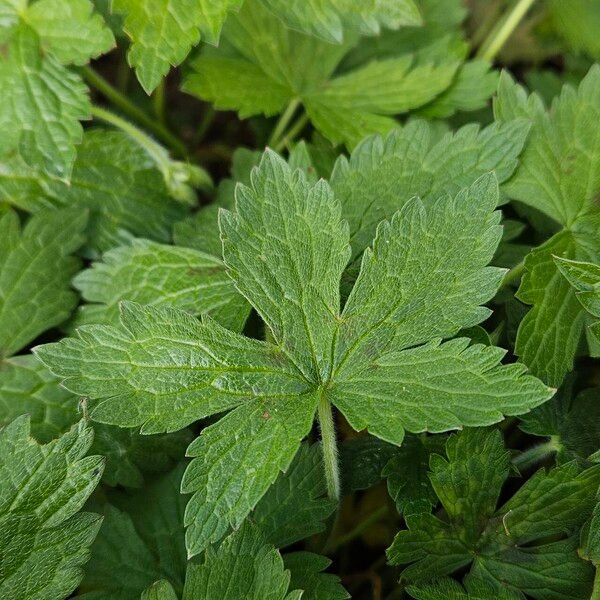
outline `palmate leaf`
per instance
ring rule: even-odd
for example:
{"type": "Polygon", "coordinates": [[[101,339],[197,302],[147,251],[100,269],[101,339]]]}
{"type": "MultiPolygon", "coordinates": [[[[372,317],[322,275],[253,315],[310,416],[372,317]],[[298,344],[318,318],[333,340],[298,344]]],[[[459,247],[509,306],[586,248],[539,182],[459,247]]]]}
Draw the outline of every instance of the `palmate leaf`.
{"type": "Polygon", "coordinates": [[[459,60],[422,60],[410,53],[394,58],[366,63],[351,71],[336,76],[334,72],[351,45],[351,41],[336,46],[281,26],[276,17],[261,6],[258,0],[247,0],[239,13],[230,17],[224,30],[222,42],[218,50],[206,48],[192,64],[193,71],[184,82],[183,90],[214,103],[216,109],[237,110],[242,118],[258,114],[273,115],[283,111],[287,104],[297,100],[301,101],[315,127],[333,142],[353,146],[366,135],[378,132],[385,133],[395,125],[392,116],[425,105],[447,88],[453,80],[459,64],[459,60]]]}
{"type": "Polygon", "coordinates": [[[417,600],[521,600],[524,596],[519,592],[504,588],[498,589],[484,581],[478,580],[467,576],[464,589],[456,580],[449,578],[443,578],[435,582],[426,584],[408,586],[407,590],[410,595],[417,600]]]}
{"type": "Polygon", "coordinates": [[[187,451],[193,459],[183,479],[182,490],[193,495],[186,509],[187,547],[192,556],[223,537],[230,526],[237,528],[292,459],[311,428],[318,403],[334,402],[357,428],[369,427],[377,436],[400,444],[404,431],[437,431],[496,422],[505,414],[523,413],[549,398],[553,392],[516,365],[499,366],[504,351],[490,347],[470,347],[460,340],[441,343],[436,338],[449,337],[487,317],[488,311],[479,305],[493,297],[503,272],[488,265],[500,238],[497,185],[493,174],[482,178],[453,198],[443,195],[425,208],[419,200],[410,202],[387,223],[382,224],[373,250],[364,255],[362,272],[343,312],[340,306],[340,278],[350,253],[348,227],[341,217],[341,209],[326,182],[310,183],[300,170],[294,171],[274,153],[268,150],[251,176],[251,187],[237,186],[235,213],[222,211],[220,221],[225,263],[236,286],[268,324],[272,343],[253,340],[228,331],[207,317],[202,323],[182,311],[124,303],[120,327],[93,325],[80,328],[78,338],[39,347],[36,354],[61,378],[68,389],[98,401],[92,411],[93,419],[153,433],[177,430],[198,419],[232,409],[225,417],[204,429],[187,451]],[[410,232],[411,243],[404,249],[397,242],[410,232]],[[428,390],[424,410],[420,394],[428,390]],[[440,308],[439,297],[452,298],[440,308]]]}
{"type": "Polygon", "coordinates": [[[31,217],[21,232],[18,214],[9,209],[0,218],[0,358],[11,356],[46,330],[66,320],[77,303],[77,297],[70,287],[70,280],[80,267],[80,260],[72,255],[82,244],[84,240],[82,233],[87,221],[87,213],[80,211],[67,210],[61,211],[47,211],[31,217]]]}
{"type": "Polygon", "coordinates": [[[236,331],[241,330],[249,312],[248,304],[235,289],[221,261],[213,256],[190,249],[160,244],[148,240],[136,239],[129,245],[110,250],[103,257],[103,261],[82,272],[74,279],[73,284],[81,293],[84,299],[91,304],[82,305],[72,324],[71,328],[96,323],[116,325],[119,321],[119,301],[128,300],[152,306],[170,306],[182,309],[194,315],[209,314],[222,325],[236,331]]]}
{"type": "Polygon", "coordinates": [[[0,198],[20,209],[35,213],[47,207],[69,207],[89,210],[90,216],[87,231],[86,254],[93,256],[127,242],[132,235],[168,242],[172,225],[186,214],[184,207],[170,198],[162,175],[148,154],[123,132],[95,129],[86,132],[78,151],[69,185],[45,174],[39,169],[29,168],[18,156],[0,166],[0,198]]]}
{"type": "Polygon", "coordinates": [[[527,96],[524,90],[514,83],[508,75],[503,75],[495,108],[497,119],[504,120],[525,117],[531,120],[533,127],[519,167],[504,189],[510,196],[540,211],[558,223],[562,230],[525,258],[525,272],[516,297],[533,307],[521,322],[516,343],[516,352],[532,371],[550,385],[558,386],[571,368],[584,327],[584,311],[571,288],[554,263],[553,256],[579,261],[596,262],[600,261],[600,243],[597,233],[600,222],[600,208],[596,200],[600,186],[600,111],[600,67],[594,66],[576,90],[566,85],[547,113],[538,95],[527,96]]]}
{"type": "Polygon", "coordinates": [[[426,513],[405,517],[408,529],[400,532],[388,550],[388,559],[394,564],[409,564],[402,573],[402,578],[411,582],[426,582],[471,565],[471,577],[486,582],[497,590],[506,589],[524,592],[535,599],[587,598],[591,589],[592,577],[591,570],[577,555],[575,550],[578,529],[591,512],[600,477],[600,468],[596,466],[583,471],[572,462],[546,473],[541,470],[525,483],[507,503],[496,509],[501,487],[510,471],[509,453],[504,450],[499,432],[471,429],[450,437],[446,445],[447,459],[434,455],[431,461],[431,483],[447,514],[446,521],[426,513]],[[548,541],[552,536],[565,537],[556,541],[548,541]]]}
{"type": "Polygon", "coordinates": [[[44,446],[38,445],[29,435],[29,418],[23,415],[0,431],[0,596],[17,600],[58,600],[68,597],[82,579],[82,567],[89,557],[89,549],[100,527],[100,515],[78,512],[99,482],[104,460],[99,456],[84,457],[92,442],[93,432],[84,422],[80,422],[60,438],[44,446]]]}

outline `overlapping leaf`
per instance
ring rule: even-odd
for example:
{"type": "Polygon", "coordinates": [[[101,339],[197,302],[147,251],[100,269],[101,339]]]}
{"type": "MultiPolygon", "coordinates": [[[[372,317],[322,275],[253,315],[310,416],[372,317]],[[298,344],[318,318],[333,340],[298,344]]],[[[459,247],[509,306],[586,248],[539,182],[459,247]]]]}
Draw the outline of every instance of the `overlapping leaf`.
{"type": "Polygon", "coordinates": [[[454,78],[459,64],[459,60],[434,60],[409,54],[362,64],[356,69],[336,76],[335,71],[351,44],[332,45],[298,32],[281,27],[275,17],[254,0],[248,0],[239,13],[229,19],[223,34],[224,40],[218,50],[205,50],[193,63],[194,72],[185,80],[184,90],[212,102],[217,109],[237,110],[242,118],[258,114],[273,115],[282,112],[288,103],[300,100],[317,129],[332,141],[353,146],[367,134],[389,131],[395,123],[392,116],[425,105],[448,88],[454,78]]]}
{"type": "Polygon", "coordinates": [[[553,393],[517,365],[500,366],[503,351],[493,347],[467,346],[468,340],[438,341],[482,320],[490,313],[480,305],[494,295],[503,271],[488,266],[500,238],[497,185],[493,176],[484,177],[454,197],[442,195],[427,207],[413,200],[380,228],[373,250],[366,252],[358,281],[343,311],[340,306],[340,279],[350,253],[348,228],[328,185],[322,181],[312,184],[300,170],[294,171],[274,153],[268,150],[251,178],[251,187],[237,187],[235,213],[222,211],[220,221],[225,263],[231,278],[268,325],[272,342],[259,342],[224,329],[208,318],[202,323],[182,311],[124,303],[120,327],[93,325],[80,328],[78,338],[40,347],[37,353],[72,391],[98,400],[92,412],[94,419],[127,427],[141,426],[144,433],[176,430],[198,419],[232,409],[225,417],[205,429],[187,451],[194,458],[184,476],[182,491],[194,494],[186,507],[187,549],[193,555],[241,524],[279,474],[288,468],[302,440],[310,431],[318,402],[334,402],[356,428],[369,427],[377,436],[400,444],[404,431],[438,431],[499,421],[504,414],[521,414],[547,399],[553,393]]]}
{"type": "Polygon", "coordinates": [[[117,325],[119,321],[119,302],[124,299],[152,306],[169,306],[179,308],[194,315],[209,314],[224,326],[238,331],[242,328],[249,311],[248,304],[237,292],[226,273],[223,263],[215,257],[191,249],[165,245],[137,238],[128,246],[119,247],[108,252],[103,256],[103,262],[94,264],[91,268],[82,272],[74,279],[73,284],[81,293],[84,300],[90,303],[82,306],[71,327],[97,323],[117,325]]]}
{"type": "Polygon", "coordinates": [[[572,462],[546,473],[540,470],[520,488],[513,497],[500,507],[496,507],[501,488],[510,471],[509,454],[504,450],[499,432],[478,429],[465,431],[449,438],[446,447],[447,459],[434,455],[431,460],[431,483],[447,515],[445,519],[426,513],[406,517],[407,529],[398,534],[387,554],[393,564],[409,564],[402,573],[402,578],[412,582],[425,582],[469,566],[472,577],[486,582],[497,590],[510,589],[519,590],[536,599],[588,598],[593,580],[591,570],[576,554],[578,529],[591,513],[600,477],[598,465],[583,471],[572,462]]]}
{"type": "Polygon", "coordinates": [[[597,234],[600,217],[599,205],[596,200],[600,185],[600,129],[600,67],[592,68],[577,90],[566,85],[548,113],[537,95],[529,96],[505,74],[502,80],[495,109],[499,120],[528,117],[534,125],[519,167],[505,189],[510,196],[540,211],[561,225],[562,230],[526,258],[525,272],[517,297],[533,307],[522,321],[517,337],[516,352],[535,374],[551,385],[559,385],[567,372],[572,369],[575,353],[583,331],[584,312],[572,289],[556,267],[552,256],[581,261],[598,262],[600,254],[600,242],[597,234]]]}
{"type": "Polygon", "coordinates": [[[64,181],[69,180],[76,153],[76,147],[82,140],[82,127],[78,121],[89,118],[90,106],[86,88],[78,75],[63,65],[83,64],[109,50],[114,44],[113,35],[105,25],[101,16],[93,12],[93,4],[88,0],[39,0],[31,3],[25,1],[3,3],[0,22],[0,42],[6,45],[0,57],[0,86],[4,94],[0,110],[0,134],[3,144],[0,161],[11,160],[10,154],[15,153],[28,165],[64,181]]]}
{"type": "Polygon", "coordinates": [[[93,255],[124,243],[131,238],[131,234],[164,242],[169,241],[171,226],[185,215],[185,209],[170,198],[162,175],[146,152],[124,133],[101,130],[91,130],[85,134],[77,155],[70,184],[66,185],[62,182],[45,174],[39,169],[31,169],[18,156],[0,165],[0,198],[21,209],[35,213],[46,207],[69,207],[89,210],[87,253],[93,255]]]}
{"type": "Polygon", "coordinates": [[[22,231],[18,215],[9,209],[0,218],[0,358],[11,356],[46,330],[66,320],[77,303],[77,297],[70,287],[70,280],[80,267],[80,261],[72,255],[82,244],[84,240],[82,233],[87,221],[86,211],[44,211],[30,218],[22,231]]]}
{"type": "Polygon", "coordinates": [[[64,599],[70,596],[83,577],[82,567],[89,557],[89,549],[100,527],[100,515],[78,512],[98,483],[102,472],[103,460],[100,456],[84,457],[92,442],[93,431],[81,422],[60,438],[44,446],[38,445],[29,435],[29,418],[25,416],[18,418],[0,432],[0,596],[16,600],[36,598],[64,599]]]}

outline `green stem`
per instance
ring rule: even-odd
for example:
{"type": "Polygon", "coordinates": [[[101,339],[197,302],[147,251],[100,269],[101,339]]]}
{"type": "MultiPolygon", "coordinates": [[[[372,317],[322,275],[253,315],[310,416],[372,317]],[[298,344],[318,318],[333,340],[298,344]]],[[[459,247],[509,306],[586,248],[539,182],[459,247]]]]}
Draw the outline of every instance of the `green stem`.
{"type": "Polygon", "coordinates": [[[112,125],[125,132],[141,146],[152,158],[161,170],[168,170],[171,162],[167,151],[159,144],[144,132],[125,119],[105,109],[96,106],[92,106],[92,116],[112,125]]]}
{"type": "Polygon", "coordinates": [[[509,270],[505,275],[502,281],[502,287],[503,287],[516,282],[520,279],[523,273],[525,268],[524,261],[522,261],[509,270]]]}
{"type": "Polygon", "coordinates": [[[482,44],[479,49],[477,56],[489,62],[493,61],[497,55],[535,1],[536,0],[518,0],[512,10],[498,26],[494,28],[488,37],[482,44]]]}
{"type": "Polygon", "coordinates": [[[514,457],[512,460],[513,465],[517,467],[521,472],[529,469],[558,451],[560,447],[560,443],[557,437],[552,436],[549,441],[534,446],[514,457]]]}
{"type": "Polygon", "coordinates": [[[196,145],[200,143],[204,138],[206,134],[209,130],[213,122],[216,115],[216,111],[212,106],[208,106],[205,111],[199,123],[198,128],[194,137],[194,144],[196,145]]]}
{"type": "Polygon", "coordinates": [[[331,500],[338,502],[340,498],[340,486],[337,445],[335,427],[331,405],[324,393],[322,393],[318,405],[318,417],[321,433],[324,465],[328,495],[331,500]]]}
{"type": "Polygon", "coordinates": [[[186,156],[187,150],[180,140],[176,137],[157,121],[149,117],[146,113],[133,103],[123,94],[113,86],[89,66],[85,66],[80,71],[89,84],[97,90],[126,115],[130,118],[146,128],[154,134],[174,151],[178,155],[182,157],[186,156]]]}
{"type": "Polygon", "coordinates": [[[278,120],[272,132],[267,145],[272,148],[276,148],[280,142],[289,123],[300,104],[300,99],[292,99],[278,120]]]}
{"type": "Polygon", "coordinates": [[[308,116],[305,112],[304,114],[302,114],[290,128],[277,145],[272,148],[276,151],[279,152],[293,141],[294,141],[308,123],[308,116]]]}
{"type": "Polygon", "coordinates": [[[387,514],[388,510],[387,506],[382,506],[371,513],[362,521],[355,526],[352,530],[336,539],[330,540],[323,550],[323,554],[329,554],[335,551],[340,547],[345,545],[357,538],[372,525],[380,520],[380,519],[387,514]]]}
{"type": "Polygon", "coordinates": [[[152,101],[155,114],[161,124],[164,126],[166,119],[165,114],[166,96],[166,92],[165,79],[163,78],[157,87],[154,91],[152,95],[152,101]]]}

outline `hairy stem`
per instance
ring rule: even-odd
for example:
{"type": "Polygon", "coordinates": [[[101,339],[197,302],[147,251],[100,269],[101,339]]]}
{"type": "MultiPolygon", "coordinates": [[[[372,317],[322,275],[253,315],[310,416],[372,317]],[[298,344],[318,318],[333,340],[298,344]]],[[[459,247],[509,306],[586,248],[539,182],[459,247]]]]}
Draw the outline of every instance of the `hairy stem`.
{"type": "Polygon", "coordinates": [[[272,132],[267,145],[272,148],[276,148],[284,136],[284,133],[288,125],[297,109],[300,104],[300,99],[292,99],[285,110],[279,118],[272,132]]]}
{"type": "Polygon", "coordinates": [[[156,120],[151,118],[141,109],[129,100],[129,99],[89,66],[86,66],[81,69],[81,73],[88,83],[109,100],[114,106],[118,108],[126,115],[153,133],[159,139],[169,146],[169,148],[178,155],[182,157],[186,156],[187,152],[185,147],[179,139],[156,120]]]}
{"type": "Polygon", "coordinates": [[[489,62],[492,62],[533,4],[536,0],[518,0],[513,8],[508,14],[490,34],[480,47],[477,56],[489,62]]]}
{"type": "Polygon", "coordinates": [[[549,441],[532,447],[514,457],[512,461],[515,466],[521,471],[523,471],[533,467],[556,452],[560,449],[560,443],[557,437],[552,436],[549,441]]]}
{"type": "Polygon", "coordinates": [[[318,403],[318,417],[321,433],[324,464],[328,496],[332,500],[338,503],[340,496],[340,487],[338,457],[337,445],[335,427],[331,405],[323,392],[318,403]]]}

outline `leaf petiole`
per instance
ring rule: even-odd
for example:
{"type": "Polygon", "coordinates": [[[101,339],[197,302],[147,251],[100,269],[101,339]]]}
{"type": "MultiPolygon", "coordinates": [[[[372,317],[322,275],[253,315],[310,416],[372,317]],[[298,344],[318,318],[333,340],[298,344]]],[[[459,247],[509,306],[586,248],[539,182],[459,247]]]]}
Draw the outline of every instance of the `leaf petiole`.
{"type": "Polygon", "coordinates": [[[339,474],[338,453],[335,426],[331,404],[324,393],[322,392],[319,400],[318,409],[318,419],[321,432],[323,457],[328,496],[333,501],[338,502],[340,498],[340,485],[339,474]]]}

